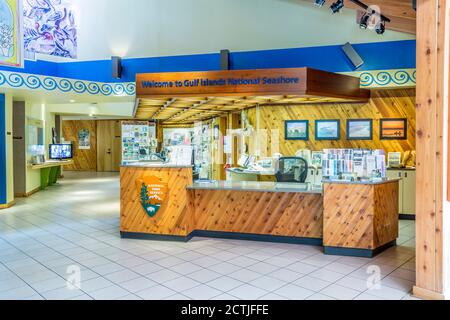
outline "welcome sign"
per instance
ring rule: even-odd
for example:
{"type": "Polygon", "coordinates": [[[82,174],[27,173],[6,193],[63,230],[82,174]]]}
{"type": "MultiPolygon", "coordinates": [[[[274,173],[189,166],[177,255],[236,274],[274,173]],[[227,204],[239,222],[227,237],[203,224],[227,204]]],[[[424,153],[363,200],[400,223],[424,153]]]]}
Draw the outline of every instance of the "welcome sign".
{"type": "Polygon", "coordinates": [[[139,196],[141,204],[146,213],[151,217],[155,217],[158,212],[163,204],[167,196],[168,192],[168,184],[164,182],[156,176],[148,176],[136,180],[137,191],[139,189],[139,196]]]}
{"type": "Polygon", "coordinates": [[[136,79],[137,91],[137,97],[148,96],[181,96],[185,95],[196,96],[203,96],[220,94],[225,95],[241,94],[246,95],[253,95],[284,94],[288,93],[297,94],[306,94],[307,67],[299,69],[279,69],[257,70],[241,70],[201,72],[162,73],[154,74],[138,74],[136,79]]]}

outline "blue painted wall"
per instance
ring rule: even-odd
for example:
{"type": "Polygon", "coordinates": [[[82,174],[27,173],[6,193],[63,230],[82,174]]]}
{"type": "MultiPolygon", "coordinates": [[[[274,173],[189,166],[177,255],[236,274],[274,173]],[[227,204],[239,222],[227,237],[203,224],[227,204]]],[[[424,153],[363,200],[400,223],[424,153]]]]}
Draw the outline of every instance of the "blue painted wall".
{"type": "MultiPolygon", "coordinates": [[[[26,60],[24,69],[19,69],[0,67],[0,70],[12,71],[92,81],[109,82],[134,82],[136,73],[170,72],[183,71],[211,71],[220,69],[220,55],[216,54],[206,54],[136,59],[123,59],[123,76],[121,80],[115,80],[111,78],[111,64],[109,60],[96,61],[57,63],[40,61],[34,62],[26,60]]],[[[231,68],[237,70],[241,69],[309,67],[332,72],[349,72],[354,71],[353,67],[342,51],[340,46],[316,47],[231,53],[231,68]]],[[[412,40],[402,41],[383,42],[364,44],[355,44],[355,48],[366,62],[359,70],[378,70],[412,68],[416,68],[416,41],[412,40]]]]}
{"type": "Polygon", "coordinates": [[[5,103],[5,94],[0,94],[0,204],[6,204],[7,200],[7,193],[6,170],[6,117],[5,112],[6,114],[5,103]]]}

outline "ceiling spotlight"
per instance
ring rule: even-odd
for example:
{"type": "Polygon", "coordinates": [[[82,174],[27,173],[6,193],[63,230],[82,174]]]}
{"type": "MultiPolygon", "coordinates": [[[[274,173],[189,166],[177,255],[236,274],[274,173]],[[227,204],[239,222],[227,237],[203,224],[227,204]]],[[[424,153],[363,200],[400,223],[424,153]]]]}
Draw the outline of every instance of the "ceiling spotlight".
{"type": "Polygon", "coordinates": [[[383,20],[379,22],[376,27],[375,30],[377,34],[381,35],[385,33],[385,21],[383,20]]]}
{"type": "Polygon", "coordinates": [[[339,0],[335,2],[330,6],[330,8],[334,15],[335,12],[336,13],[340,12],[340,11],[344,6],[344,0],[339,0]]]}
{"type": "Polygon", "coordinates": [[[316,0],[314,1],[316,6],[323,7],[324,3],[325,5],[326,0],[316,0]]]}
{"type": "Polygon", "coordinates": [[[368,21],[369,21],[371,15],[368,13],[364,13],[364,14],[361,19],[360,22],[360,28],[363,29],[367,29],[368,25],[368,21]]]}

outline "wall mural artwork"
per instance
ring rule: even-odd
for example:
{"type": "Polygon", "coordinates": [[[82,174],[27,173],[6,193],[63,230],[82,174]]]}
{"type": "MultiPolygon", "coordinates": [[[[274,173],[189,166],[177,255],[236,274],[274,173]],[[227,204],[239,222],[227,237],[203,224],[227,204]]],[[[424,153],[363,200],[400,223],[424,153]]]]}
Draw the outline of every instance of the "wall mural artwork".
{"type": "Polygon", "coordinates": [[[62,57],[76,59],[77,57],[77,32],[74,12],[70,2],[67,0],[24,0],[23,8],[24,16],[24,43],[26,51],[31,52],[62,57]]]}
{"type": "Polygon", "coordinates": [[[22,45],[21,26],[22,21],[21,10],[21,0],[0,0],[0,65],[16,67],[23,67],[22,45]]]}

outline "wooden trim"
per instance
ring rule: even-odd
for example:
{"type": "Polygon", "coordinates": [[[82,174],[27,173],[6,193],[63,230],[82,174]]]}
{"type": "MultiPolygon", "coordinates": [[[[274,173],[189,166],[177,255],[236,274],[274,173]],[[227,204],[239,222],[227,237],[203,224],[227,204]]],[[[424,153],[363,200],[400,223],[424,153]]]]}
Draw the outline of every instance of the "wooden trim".
{"type": "Polygon", "coordinates": [[[413,296],[424,300],[446,300],[446,299],[445,295],[432,291],[415,286],[413,288],[413,296]]]}
{"type": "Polygon", "coordinates": [[[0,206],[0,210],[7,209],[15,205],[16,203],[15,199],[14,201],[11,202],[7,204],[1,204],[0,206]]]}
{"type": "Polygon", "coordinates": [[[32,190],[32,191],[25,193],[17,193],[16,192],[15,197],[20,198],[26,198],[31,196],[40,191],[42,189],[39,187],[37,188],[32,190]]]}

